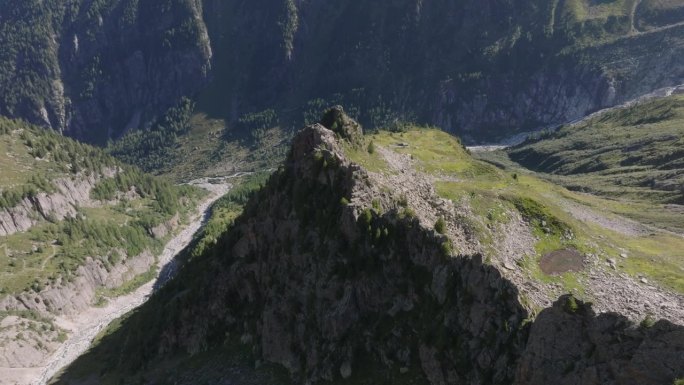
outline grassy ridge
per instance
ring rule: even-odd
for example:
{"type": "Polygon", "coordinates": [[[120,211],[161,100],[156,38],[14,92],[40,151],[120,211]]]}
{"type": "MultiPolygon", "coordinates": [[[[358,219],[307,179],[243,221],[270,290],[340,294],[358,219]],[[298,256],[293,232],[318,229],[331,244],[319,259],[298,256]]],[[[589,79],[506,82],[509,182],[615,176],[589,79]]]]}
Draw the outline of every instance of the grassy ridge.
{"type": "MultiPolygon", "coordinates": [[[[680,254],[684,247],[684,239],[672,234],[656,232],[627,236],[612,228],[578,219],[571,208],[576,204],[583,210],[590,210],[605,218],[620,221],[614,214],[633,216],[643,222],[674,228],[682,226],[681,213],[666,210],[665,206],[645,200],[636,203],[622,202],[572,191],[543,179],[512,164],[506,170],[473,158],[457,139],[439,130],[413,129],[403,133],[382,132],[369,136],[368,140],[396,152],[410,155],[417,162],[415,167],[433,177],[436,190],[439,195],[453,201],[457,206],[466,207],[474,214],[460,218],[486,248],[496,234],[497,225],[509,222],[511,210],[517,211],[531,226],[537,241],[534,255],[527,255],[521,262],[531,279],[559,284],[569,291],[582,296],[584,273],[566,273],[560,276],[548,276],[539,269],[538,262],[543,254],[563,248],[575,248],[581,252],[594,254],[602,258],[613,258],[624,252],[631,256],[618,267],[629,274],[646,276],[673,290],[684,293],[684,264],[680,254]]],[[[626,122],[635,119],[653,120],[670,108],[664,107],[652,115],[637,113],[621,113],[620,118],[626,122]]],[[[379,160],[372,163],[378,172],[391,172],[386,164],[379,160]]],[[[488,253],[497,253],[491,248],[488,253]]]]}
{"type": "Polygon", "coordinates": [[[542,134],[508,151],[511,159],[531,169],[553,175],[554,179],[572,189],[589,192],[609,197],[656,203],[684,203],[684,96],[679,95],[610,112],[575,126],[566,126],[553,133],[542,134]]]}
{"type": "MultiPolygon", "coordinates": [[[[585,297],[586,276],[583,272],[551,276],[544,274],[539,267],[539,259],[544,253],[566,247],[573,247],[584,253],[595,253],[603,258],[628,251],[630,258],[620,262],[619,269],[633,275],[642,274],[667,287],[684,293],[683,261],[677,257],[677,250],[684,250],[684,239],[667,234],[629,237],[607,228],[579,220],[564,208],[564,202],[590,199],[599,212],[606,200],[575,193],[526,173],[514,173],[474,159],[456,138],[438,130],[412,129],[401,133],[380,132],[366,137],[366,146],[344,147],[346,155],[377,173],[397,173],[382,155],[387,150],[410,156],[412,165],[432,179],[438,195],[453,201],[456,207],[469,209],[473,214],[459,218],[485,246],[491,242],[499,225],[509,223],[512,212],[519,212],[531,227],[536,240],[535,251],[519,260],[519,266],[530,280],[557,284],[579,297],[585,297]]],[[[278,371],[283,377],[253,380],[272,372],[274,366],[261,363],[251,351],[234,351],[245,347],[238,340],[240,336],[217,333],[214,337],[225,340],[223,348],[200,353],[192,358],[180,355],[161,362],[155,361],[156,353],[143,355],[154,363],[148,367],[124,358],[122,351],[140,352],[145,348],[133,338],[120,338],[121,334],[138,333],[141,325],[160,325],[150,320],[164,310],[176,314],[184,310],[178,303],[193,295],[193,287],[227,255],[214,247],[216,235],[227,237],[236,211],[252,187],[236,190],[219,205],[210,224],[204,241],[197,244],[197,257],[183,272],[188,278],[174,283],[181,288],[154,296],[143,308],[113,323],[98,339],[90,354],[82,357],[67,371],[66,378],[79,378],[99,372],[101,383],[131,382],[144,376],[147,380],[183,376],[193,372],[209,378],[232,365],[238,368],[248,367],[246,383],[289,383],[287,376],[278,371]],[[209,364],[218,358],[222,359],[220,364],[209,364]]],[[[408,374],[391,379],[391,383],[422,383],[408,374]]],[[[352,378],[335,382],[345,384],[370,383],[374,380],[352,378]]],[[[310,195],[303,194],[302,199],[311,199],[310,195]]],[[[370,375],[361,369],[358,374],[370,375]]],[[[368,208],[368,218],[373,218],[368,208]]]]}

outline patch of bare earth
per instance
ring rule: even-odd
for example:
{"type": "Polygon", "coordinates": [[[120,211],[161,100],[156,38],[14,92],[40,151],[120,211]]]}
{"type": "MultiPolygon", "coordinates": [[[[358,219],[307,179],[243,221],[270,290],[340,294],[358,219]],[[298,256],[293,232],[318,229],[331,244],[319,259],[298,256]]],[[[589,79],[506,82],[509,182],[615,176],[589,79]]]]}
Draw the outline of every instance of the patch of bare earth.
{"type": "Polygon", "coordinates": [[[561,250],[557,250],[543,255],[540,261],[540,268],[546,275],[557,275],[568,272],[579,272],[583,270],[584,266],[584,256],[575,249],[563,249],[561,250]]]}
{"type": "Polygon", "coordinates": [[[564,199],[560,200],[556,199],[562,209],[571,215],[579,221],[592,223],[617,233],[629,236],[642,236],[650,234],[653,229],[636,221],[622,217],[614,216],[598,212],[584,205],[564,199]]]}

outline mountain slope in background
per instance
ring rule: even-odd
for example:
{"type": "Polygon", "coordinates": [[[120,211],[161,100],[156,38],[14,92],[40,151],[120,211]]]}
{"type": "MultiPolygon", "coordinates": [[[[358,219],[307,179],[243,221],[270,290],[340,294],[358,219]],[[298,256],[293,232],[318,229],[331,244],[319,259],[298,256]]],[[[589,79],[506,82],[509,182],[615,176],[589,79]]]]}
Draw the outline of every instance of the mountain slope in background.
{"type": "MultiPolygon", "coordinates": [[[[430,123],[469,138],[490,139],[521,129],[529,129],[582,117],[588,112],[626,100],[663,86],[682,83],[682,29],[675,26],[648,33],[632,32],[631,1],[592,2],[583,0],[563,1],[496,0],[489,1],[427,2],[412,0],[372,3],[349,0],[333,4],[325,1],[299,2],[269,1],[271,12],[260,12],[263,4],[243,1],[208,2],[204,9],[222,23],[213,23],[207,18],[210,36],[222,36],[212,40],[216,56],[215,79],[203,101],[212,113],[235,120],[246,112],[257,112],[275,107],[283,120],[317,118],[320,107],[339,102],[368,127],[388,126],[399,120],[430,123]]],[[[669,11],[665,3],[657,6],[669,11]]]]}
{"type": "Polygon", "coordinates": [[[153,278],[156,272],[156,260],[164,246],[188,219],[201,195],[199,190],[188,186],[177,187],[164,180],[155,178],[123,164],[98,149],[24,123],[0,118],[0,305],[0,374],[10,382],[23,370],[39,370],[50,356],[73,332],[63,318],[59,322],[55,317],[79,316],[92,307],[106,305],[109,300],[131,291],[153,278]]]}
{"type": "MultiPolygon", "coordinates": [[[[649,235],[629,235],[629,243],[619,243],[624,234],[608,226],[585,223],[563,207],[573,194],[527,175],[515,177],[471,158],[456,139],[435,129],[361,136],[360,126],[335,108],[319,123],[298,132],[286,163],[247,204],[243,213],[214,244],[186,257],[179,275],[138,310],[117,321],[98,338],[96,346],[54,381],[61,384],[173,383],[200,383],[281,384],[315,382],[339,384],[443,384],[447,383],[526,384],[670,384],[684,373],[680,360],[684,339],[681,287],[662,281],[652,285],[641,284],[626,273],[625,260],[612,268],[601,262],[623,248],[630,260],[643,258],[637,243],[648,242],[649,235]],[[566,261],[556,261],[553,272],[543,267],[550,252],[576,250],[566,261]],[[568,291],[595,304],[593,308],[572,296],[557,296],[568,291]]],[[[660,232],[661,242],[682,245],[682,238],[660,232]]]]}
{"type": "Polygon", "coordinates": [[[511,158],[529,168],[546,173],[567,176],[567,184],[575,183],[575,188],[583,188],[590,192],[611,196],[632,196],[667,203],[684,203],[684,96],[679,95],[605,113],[575,125],[565,126],[554,132],[539,135],[508,152],[511,158]]]}
{"type": "Polygon", "coordinates": [[[200,1],[166,0],[145,1],[131,0],[104,1],[12,0],[0,4],[0,88],[0,114],[26,119],[30,122],[55,129],[87,142],[103,144],[110,138],[117,138],[128,130],[146,127],[167,109],[177,104],[183,96],[193,94],[202,88],[209,76],[211,52],[208,36],[202,20],[202,7],[200,1]]]}
{"type": "Polygon", "coordinates": [[[541,173],[545,178],[576,191],[581,191],[609,198],[615,203],[611,205],[620,214],[684,234],[684,224],[681,219],[684,212],[681,205],[684,201],[684,143],[684,96],[674,95],[666,98],[657,99],[602,113],[575,124],[561,127],[557,130],[535,135],[520,145],[507,150],[508,157],[523,166],[541,173]]]}
{"type": "Polygon", "coordinates": [[[421,0],[379,1],[344,0],[340,2],[277,0],[249,1],[240,0],[106,1],[8,0],[0,8],[0,45],[7,48],[0,55],[0,113],[64,131],[80,139],[101,144],[134,128],[148,128],[184,96],[198,98],[200,111],[245,131],[280,126],[287,129],[315,121],[324,106],[344,102],[351,114],[370,127],[390,126],[401,120],[430,123],[472,139],[485,140],[582,117],[588,112],[628,100],[661,87],[684,83],[684,37],[680,4],[675,1],[612,0],[608,1],[568,0],[473,0],[425,2],[421,0]]]}

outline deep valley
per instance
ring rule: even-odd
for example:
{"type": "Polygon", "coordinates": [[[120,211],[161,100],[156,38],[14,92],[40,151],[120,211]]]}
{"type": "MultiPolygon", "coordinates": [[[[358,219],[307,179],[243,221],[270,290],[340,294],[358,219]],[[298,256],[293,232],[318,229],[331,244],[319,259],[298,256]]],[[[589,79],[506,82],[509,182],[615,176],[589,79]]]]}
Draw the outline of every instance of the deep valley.
{"type": "Polygon", "coordinates": [[[290,384],[571,385],[684,385],[684,0],[411,0],[0,0],[0,384],[175,384],[286,385],[290,384]]]}

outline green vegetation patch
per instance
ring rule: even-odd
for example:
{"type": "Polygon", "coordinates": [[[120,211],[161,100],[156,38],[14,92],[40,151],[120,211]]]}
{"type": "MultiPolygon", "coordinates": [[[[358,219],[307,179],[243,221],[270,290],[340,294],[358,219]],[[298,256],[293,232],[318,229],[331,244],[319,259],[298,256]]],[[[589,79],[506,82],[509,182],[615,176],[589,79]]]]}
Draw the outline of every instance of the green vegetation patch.
{"type": "Polygon", "coordinates": [[[628,108],[612,111],[575,126],[562,127],[558,131],[539,135],[508,151],[510,158],[530,169],[548,174],[550,179],[571,189],[619,199],[660,204],[673,203],[684,203],[684,96],[679,95],[647,102],[628,108]]]}
{"type": "Polygon", "coordinates": [[[360,165],[369,172],[389,172],[391,169],[386,160],[376,151],[374,146],[370,147],[370,141],[368,146],[360,146],[345,142],[342,144],[344,149],[345,155],[352,161],[360,165]],[[373,151],[369,151],[371,147],[373,151]]]}
{"type": "Polygon", "coordinates": [[[546,233],[550,233],[556,235],[562,235],[566,234],[571,230],[569,226],[554,216],[546,206],[530,198],[517,196],[518,197],[508,197],[507,199],[512,202],[515,207],[528,222],[534,227],[541,230],[546,233]]]}
{"type": "Polygon", "coordinates": [[[75,215],[60,221],[50,215],[46,218],[36,210],[31,215],[37,224],[26,231],[0,238],[0,293],[15,294],[28,290],[38,292],[61,279],[69,281],[88,258],[100,260],[107,269],[145,251],[160,252],[169,235],[162,239],[155,238],[153,228],[172,220],[183,221],[203,194],[199,189],[188,186],[175,186],[166,180],[148,175],[135,168],[121,163],[100,149],[71,140],[51,131],[32,126],[22,122],[0,118],[0,146],[4,151],[0,157],[0,209],[13,209],[24,199],[32,199],[42,193],[52,194],[58,192],[57,181],[91,177],[99,180],[91,191],[91,198],[100,202],[92,207],[85,207],[87,202],[77,202],[75,215]]]}
{"type": "Polygon", "coordinates": [[[211,177],[222,176],[241,171],[246,172],[257,172],[275,168],[286,158],[289,141],[294,133],[280,127],[278,117],[273,110],[245,114],[233,125],[224,120],[213,118],[203,113],[195,113],[191,102],[185,100],[178,106],[170,109],[162,121],[146,132],[134,132],[116,141],[109,143],[107,151],[114,156],[128,163],[133,164],[148,172],[165,176],[177,182],[184,182],[201,177],[211,177]]]}

